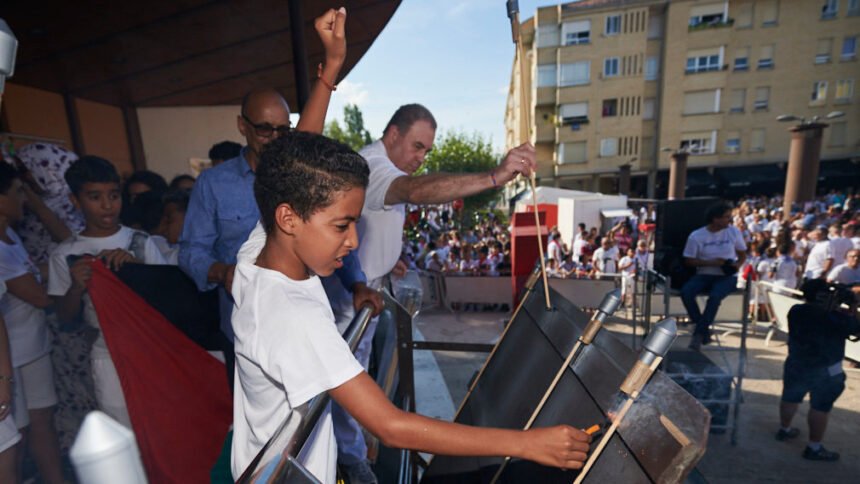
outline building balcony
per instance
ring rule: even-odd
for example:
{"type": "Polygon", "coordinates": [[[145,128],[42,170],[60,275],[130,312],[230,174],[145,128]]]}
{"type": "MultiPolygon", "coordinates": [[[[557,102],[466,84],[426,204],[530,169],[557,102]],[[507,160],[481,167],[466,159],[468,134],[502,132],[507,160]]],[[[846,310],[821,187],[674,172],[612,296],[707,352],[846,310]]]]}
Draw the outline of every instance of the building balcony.
{"type": "Polygon", "coordinates": [[[688,25],[688,32],[703,31],[705,30],[716,29],[731,27],[734,25],[734,19],[730,18],[726,18],[728,19],[708,22],[704,22],[688,25]]]}

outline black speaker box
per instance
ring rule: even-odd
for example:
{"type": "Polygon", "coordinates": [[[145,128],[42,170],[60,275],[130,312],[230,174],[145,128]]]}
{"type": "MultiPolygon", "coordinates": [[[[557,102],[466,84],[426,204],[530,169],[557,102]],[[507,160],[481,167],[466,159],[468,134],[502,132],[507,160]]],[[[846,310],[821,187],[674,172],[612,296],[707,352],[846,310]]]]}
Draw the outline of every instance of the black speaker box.
{"type": "Polygon", "coordinates": [[[667,200],[658,202],[655,238],[655,247],[654,268],[659,273],[670,276],[673,289],[679,289],[691,276],[693,272],[683,264],[682,253],[688,237],[691,232],[705,225],[704,215],[707,209],[720,200],[714,197],[699,197],[679,200],[667,200]]]}

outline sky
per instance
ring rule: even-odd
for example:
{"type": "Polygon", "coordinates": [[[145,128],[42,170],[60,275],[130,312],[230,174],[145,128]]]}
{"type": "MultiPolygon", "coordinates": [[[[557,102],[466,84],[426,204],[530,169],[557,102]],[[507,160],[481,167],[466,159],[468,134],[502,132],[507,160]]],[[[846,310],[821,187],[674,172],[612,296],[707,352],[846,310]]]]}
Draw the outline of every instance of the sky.
{"type": "MultiPolygon", "coordinates": [[[[339,84],[329,107],[329,118],[342,120],[344,104],[357,104],[362,111],[366,127],[374,138],[378,138],[393,113],[400,105],[416,102],[424,105],[433,112],[438,124],[437,141],[443,132],[454,130],[480,134],[489,139],[500,154],[504,147],[504,113],[515,47],[511,39],[511,31],[504,0],[404,0],[376,40],[356,66],[339,84]]],[[[538,6],[558,4],[552,1],[527,0],[519,2],[521,20],[533,17],[538,6]]],[[[347,42],[349,38],[349,18],[347,24],[347,42]]]]}

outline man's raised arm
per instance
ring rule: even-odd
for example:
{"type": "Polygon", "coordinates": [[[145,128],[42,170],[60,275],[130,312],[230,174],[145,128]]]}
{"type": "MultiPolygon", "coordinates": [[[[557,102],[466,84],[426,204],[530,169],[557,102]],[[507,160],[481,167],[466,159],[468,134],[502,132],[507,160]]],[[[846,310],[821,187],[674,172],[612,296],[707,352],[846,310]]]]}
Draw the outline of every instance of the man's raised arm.
{"type": "Polygon", "coordinates": [[[385,200],[385,205],[393,205],[402,203],[421,204],[433,204],[446,203],[460,198],[467,197],[488,189],[500,187],[520,174],[528,177],[536,167],[536,159],[535,148],[528,142],[509,151],[501,164],[489,172],[460,174],[437,173],[418,176],[403,176],[394,180],[386,193],[385,200]]]}

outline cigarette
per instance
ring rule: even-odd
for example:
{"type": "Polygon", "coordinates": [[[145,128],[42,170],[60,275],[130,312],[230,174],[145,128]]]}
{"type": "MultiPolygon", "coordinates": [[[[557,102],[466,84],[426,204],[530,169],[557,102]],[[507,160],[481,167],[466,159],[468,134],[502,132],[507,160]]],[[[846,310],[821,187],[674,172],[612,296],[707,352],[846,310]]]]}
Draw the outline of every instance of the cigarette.
{"type": "Polygon", "coordinates": [[[591,435],[595,434],[597,432],[601,429],[601,425],[597,424],[596,424],[585,430],[585,434],[591,435]]]}

